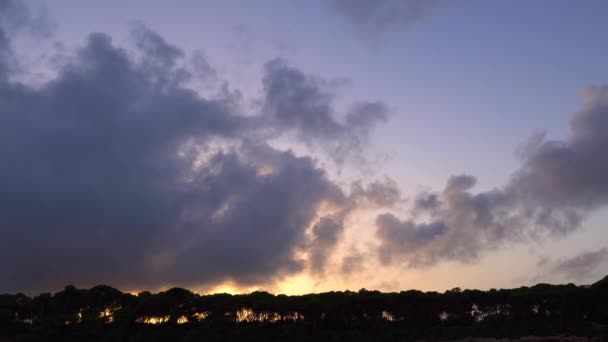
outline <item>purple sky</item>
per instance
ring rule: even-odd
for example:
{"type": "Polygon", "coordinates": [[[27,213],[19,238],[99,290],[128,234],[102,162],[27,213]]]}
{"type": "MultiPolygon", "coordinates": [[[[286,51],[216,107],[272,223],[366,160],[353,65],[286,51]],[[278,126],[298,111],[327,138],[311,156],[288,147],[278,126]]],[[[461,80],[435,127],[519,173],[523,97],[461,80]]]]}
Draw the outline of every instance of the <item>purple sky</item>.
{"type": "Polygon", "coordinates": [[[290,293],[367,288],[383,290],[510,287],[542,281],[588,283],[608,273],[608,234],[604,234],[608,211],[608,89],[606,1],[510,1],[448,0],[202,1],[163,2],[0,0],[0,164],[0,186],[4,194],[0,200],[0,256],[15,262],[0,274],[0,292],[58,290],[69,282],[81,287],[104,283],[127,290],[158,289],[179,285],[203,292],[265,290],[290,293]]]}

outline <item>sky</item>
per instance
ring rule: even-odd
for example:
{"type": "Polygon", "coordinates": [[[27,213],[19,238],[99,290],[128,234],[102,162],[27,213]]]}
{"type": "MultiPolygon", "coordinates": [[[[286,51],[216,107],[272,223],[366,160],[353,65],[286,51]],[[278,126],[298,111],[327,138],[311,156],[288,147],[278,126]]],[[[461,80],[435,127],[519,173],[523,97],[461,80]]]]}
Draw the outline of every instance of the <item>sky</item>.
{"type": "Polygon", "coordinates": [[[180,286],[202,293],[265,291],[290,294],[365,288],[383,291],[507,288],[544,282],[588,284],[608,274],[608,235],[606,231],[608,195],[608,46],[603,43],[608,5],[605,1],[386,0],[242,1],[151,1],[0,0],[0,256],[6,265],[0,270],[0,293],[57,291],[69,283],[83,288],[105,283],[126,291],[159,290],[180,286]]]}

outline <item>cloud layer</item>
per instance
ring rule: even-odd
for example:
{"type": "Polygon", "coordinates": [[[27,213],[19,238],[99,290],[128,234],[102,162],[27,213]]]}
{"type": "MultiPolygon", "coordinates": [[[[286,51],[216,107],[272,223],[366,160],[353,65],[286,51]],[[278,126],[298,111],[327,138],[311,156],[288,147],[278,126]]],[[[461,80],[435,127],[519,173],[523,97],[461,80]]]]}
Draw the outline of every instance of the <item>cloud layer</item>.
{"type": "Polygon", "coordinates": [[[357,32],[363,36],[373,36],[401,26],[408,26],[432,14],[446,0],[379,0],[375,1],[357,0],[332,0],[332,7],[335,12],[346,20],[357,32]]]}
{"type": "Polygon", "coordinates": [[[341,220],[317,219],[320,207],[353,210],[353,199],[328,177],[312,158],[276,149],[267,144],[268,130],[271,138],[291,129],[305,142],[317,139],[346,149],[358,148],[374,125],[386,117],[382,103],[358,103],[342,122],[336,118],[331,99],[311,77],[281,61],[270,62],[266,68],[263,114],[238,113],[231,97],[204,98],[187,87],[195,73],[184,65],[185,53],[139,23],[134,29],[135,50],[116,46],[109,35],[94,32],[52,80],[36,88],[11,80],[11,37],[14,28],[7,14],[20,10],[14,1],[0,1],[0,14],[0,51],[7,52],[0,58],[0,184],[3,194],[0,200],[0,258],[12,261],[0,270],[0,292],[53,290],[67,284],[90,285],[102,282],[129,288],[155,288],[167,285],[189,286],[218,283],[229,280],[241,284],[269,283],[274,279],[309,268],[306,255],[312,254],[310,267],[319,270],[337,242],[341,220]],[[313,239],[306,233],[313,226],[313,239]]]}
{"type": "Polygon", "coordinates": [[[333,105],[334,96],[332,86],[326,81],[320,78],[307,75],[297,69],[292,67],[281,59],[275,59],[265,65],[263,112],[268,121],[268,126],[273,128],[280,133],[286,131],[293,131],[301,140],[310,145],[324,148],[338,163],[342,163],[346,158],[359,155],[367,142],[371,130],[379,123],[386,121],[388,109],[382,102],[361,102],[353,104],[350,111],[342,115],[344,119],[338,120],[339,115],[333,105]]]}
{"type": "Polygon", "coordinates": [[[476,179],[468,174],[450,177],[442,193],[421,193],[415,199],[411,219],[403,221],[391,214],[385,214],[378,217],[377,237],[380,241],[380,254],[385,262],[395,259],[401,260],[412,266],[430,265],[443,260],[458,260],[466,262],[476,260],[481,252],[509,242],[543,238],[549,236],[562,236],[579,228],[586,214],[608,203],[608,159],[604,156],[608,148],[608,85],[587,88],[583,93],[584,101],[583,107],[573,115],[570,126],[570,138],[564,141],[548,140],[542,135],[533,136],[522,151],[522,165],[504,186],[485,192],[472,192],[476,179]]]}
{"type": "MultiPolygon", "coordinates": [[[[593,276],[598,266],[605,261],[608,260],[608,248],[602,248],[594,251],[585,251],[573,257],[559,260],[555,263],[551,269],[553,272],[564,276],[569,279],[582,280],[589,280],[590,276],[593,276]]],[[[596,277],[603,275],[595,275],[596,277]]]]}
{"type": "Polygon", "coordinates": [[[608,261],[608,248],[602,248],[595,250],[585,250],[573,256],[564,258],[556,258],[544,257],[539,259],[537,263],[539,273],[530,280],[536,282],[548,279],[553,279],[560,277],[569,281],[575,281],[582,282],[595,280],[605,275],[600,272],[597,272],[599,267],[606,261],[608,261]]]}
{"type": "MultiPolygon", "coordinates": [[[[345,277],[376,264],[425,267],[446,261],[473,262],[488,250],[512,243],[566,235],[578,229],[588,213],[608,203],[608,84],[585,89],[583,107],[572,116],[569,138],[549,141],[544,135],[533,135],[521,151],[521,166],[504,185],[487,191],[475,191],[476,178],[467,174],[451,176],[441,192],[426,192],[415,195],[405,219],[395,214],[404,201],[396,183],[390,179],[353,182],[349,188],[330,177],[313,156],[277,148],[276,139],[284,136],[297,146],[321,150],[334,159],[338,168],[350,157],[360,161],[373,129],[388,119],[387,105],[378,101],[357,101],[345,110],[337,109],[332,82],[304,72],[279,57],[264,64],[258,108],[246,108],[226,89],[231,89],[201,54],[192,56],[140,23],[133,25],[133,47],[117,46],[107,34],[94,33],[55,70],[55,77],[34,87],[17,80],[18,61],[13,50],[13,37],[25,31],[40,31],[41,23],[20,1],[0,0],[0,235],[0,257],[11,262],[0,270],[0,292],[52,290],[69,283],[87,287],[102,282],[125,288],[214,285],[227,281],[242,285],[269,284],[278,279],[307,270],[316,279],[327,274],[329,259],[343,240],[350,218],[362,209],[382,212],[376,218],[377,260],[355,243],[337,266],[345,277]],[[208,82],[219,90],[212,96],[202,95],[192,87],[208,82]]],[[[396,25],[406,25],[429,14],[444,1],[333,1],[335,9],[364,32],[378,33],[396,25]]],[[[552,272],[579,279],[585,277],[607,257],[605,248],[552,263],[552,272]]]]}

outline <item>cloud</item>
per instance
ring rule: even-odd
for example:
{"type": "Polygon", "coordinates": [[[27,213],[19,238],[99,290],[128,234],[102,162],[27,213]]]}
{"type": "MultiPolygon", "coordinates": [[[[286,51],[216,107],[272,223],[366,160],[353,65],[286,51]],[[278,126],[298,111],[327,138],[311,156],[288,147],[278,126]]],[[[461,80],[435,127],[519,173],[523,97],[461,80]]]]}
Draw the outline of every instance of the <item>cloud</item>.
{"type": "Polygon", "coordinates": [[[28,14],[27,8],[23,4],[16,1],[8,0],[0,0],[0,81],[5,80],[8,75],[9,69],[13,62],[12,47],[9,35],[22,26],[23,18],[27,18],[28,14]]]}
{"type": "Polygon", "coordinates": [[[401,193],[397,184],[393,179],[387,177],[382,181],[377,180],[372,182],[365,187],[358,181],[351,184],[350,195],[351,193],[351,200],[359,203],[359,205],[363,205],[374,208],[385,208],[392,207],[403,201],[402,198],[401,193]]]}
{"type": "Polygon", "coordinates": [[[35,37],[41,37],[45,38],[50,36],[53,27],[43,8],[31,8],[27,6],[25,2],[13,0],[0,0],[0,81],[5,81],[10,73],[15,71],[18,65],[17,61],[14,55],[11,36],[12,37],[25,33],[35,37]]]}
{"type": "Polygon", "coordinates": [[[570,137],[566,140],[548,140],[542,135],[535,135],[521,150],[522,165],[505,185],[489,191],[474,193],[475,178],[469,175],[454,176],[449,179],[442,193],[419,193],[415,201],[412,218],[403,221],[387,213],[378,217],[379,254],[383,260],[400,260],[411,266],[428,265],[447,260],[456,260],[467,262],[476,260],[482,252],[508,243],[566,235],[579,228],[582,221],[589,212],[606,205],[608,201],[608,159],[603,157],[608,147],[608,85],[587,88],[583,93],[584,101],[582,109],[573,114],[570,126],[570,137]],[[425,221],[414,221],[420,211],[426,212],[425,221]]]}
{"type": "MultiPolygon", "coordinates": [[[[365,186],[359,181],[355,182],[351,184],[350,193],[341,202],[340,209],[331,215],[321,217],[312,228],[312,238],[309,249],[310,257],[310,270],[317,275],[323,275],[328,260],[337,245],[341,240],[345,227],[345,220],[354,212],[358,210],[365,209],[390,208],[395,206],[402,201],[400,192],[395,181],[389,178],[379,181],[374,181],[365,186]]],[[[354,251],[351,255],[345,258],[341,267],[343,273],[349,273],[355,269],[354,262],[361,258],[360,253],[354,251]]]]}
{"type": "Polygon", "coordinates": [[[161,68],[168,68],[173,67],[178,59],[184,57],[184,51],[177,47],[165,41],[165,39],[155,32],[146,27],[142,22],[133,22],[131,32],[135,40],[135,44],[146,60],[148,62],[161,68]]]}
{"type": "Polygon", "coordinates": [[[353,104],[350,111],[342,115],[344,119],[338,121],[338,115],[333,105],[334,95],[330,83],[322,79],[304,74],[299,70],[290,66],[287,62],[281,59],[276,59],[269,62],[265,65],[263,112],[267,118],[270,126],[280,133],[287,131],[295,132],[297,136],[309,145],[324,148],[337,161],[341,163],[348,157],[360,154],[362,147],[367,141],[370,132],[377,124],[386,120],[388,110],[382,102],[362,102],[353,104]]]}
{"type": "Polygon", "coordinates": [[[594,272],[604,261],[608,260],[608,248],[602,248],[595,251],[585,251],[573,257],[565,259],[558,260],[552,268],[552,273],[556,273],[564,276],[569,279],[578,280],[588,280],[592,276],[594,272]]]}
{"type": "Polygon", "coordinates": [[[429,214],[434,215],[441,206],[441,202],[438,194],[434,193],[424,192],[416,195],[414,199],[414,202],[412,210],[412,216],[416,217],[420,215],[429,214]]]}
{"type": "Polygon", "coordinates": [[[568,258],[553,259],[548,257],[543,257],[538,260],[537,266],[540,270],[539,274],[533,277],[530,281],[537,282],[551,278],[560,277],[572,282],[577,281],[577,282],[593,280],[602,275],[595,273],[601,264],[608,260],[608,248],[599,248],[601,249],[591,251],[587,250],[568,258]]]}
{"type": "Polygon", "coordinates": [[[368,256],[356,249],[352,249],[350,253],[343,257],[340,267],[340,270],[343,275],[347,277],[354,273],[359,272],[365,269],[366,262],[368,256]]]}
{"type": "MultiPolygon", "coordinates": [[[[380,249],[380,259],[383,264],[389,264],[392,260],[393,256],[396,252],[400,255],[415,255],[418,250],[423,248],[437,237],[445,233],[446,227],[443,222],[438,221],[427,224],[423,223],[417,224],[410,220],[402,222],[398,218],[391,214],[382,214],[377,217],[376,222],[377,227],[376,236],[382,241],[382,245],[380,249]]],[[[409,263],[415,265],[425,262],[424,260],[418,261],[415,256],[409,263]]]]}
{"type": "MultiPolygon", "coordinates": [[[[125,288],[157,288],[170,285],[188,286],[229,281],[244,285],[265,283],[304,270],[308,265],[301,252],[312,254],[312,267],[318,269],[339,238],[342,224],[338,216],[330,216],[313,227],[313,242],[306,231],[315,224],[320,206],[352,210],[355,204],[312,158],[269,147],[260,130],[296,129],[303,140],[321,139],[326,142],[363,139],[378,120],[384,118],[383,106],[372,102],[356,106],[343,122],[334,119],[329,99],[306,74],[281,62],[271,62],[265,81],[269,112],[258,115],[237,112],[232,96],[204,97],[188,88],[188,82],[197,74],[185,65],[186,54],[141,24],[134,25],[135,52],[115,45],[110,36],[95,32],[60,70],[55,78],[35,88],[8,79],[11,71],[6,67],[0,77],[0,187],[3,193],[0,199],[0,258],[11,261],[0,272],[0,291],[35,291],[57,289],[68,283],[85,286],[103,282],[125,288]]],[[[8,31],[2,30],[0,44],[11,46],[8,31]]],[[[0,7],[13,3],[0,0],[0,7]]]]}
{"type": "Polygon", "coordinates": [[[343,212],[338,215],[334,215],[334,217],[322,217],[313,227],[312,234],[313,232],[314,237],[311,243],[310,251],[311,271],[316,274],[323,274],[327,260],[331,252],[338,242],[344,229],[344,220],[345,212],[343,212]]]}
{"type": "Polygon", "coordinates": [[[357,33],[363,36],[374,36],[399,27],[408,26],[429,16],[447,1],[441,0],[379,0],[375,1],[359,0],[332,0],[331,5],[332,9],[357,31],[357,33]]]}

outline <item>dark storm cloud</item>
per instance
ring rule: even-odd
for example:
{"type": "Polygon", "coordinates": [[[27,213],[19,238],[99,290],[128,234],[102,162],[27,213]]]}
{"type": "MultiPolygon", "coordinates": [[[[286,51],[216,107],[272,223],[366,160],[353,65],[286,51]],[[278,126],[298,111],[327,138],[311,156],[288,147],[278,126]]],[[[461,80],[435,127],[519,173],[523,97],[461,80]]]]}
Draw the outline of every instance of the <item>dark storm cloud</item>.
{"type": "MultiPolygon", "coordinates": [[[[35,89],[8,79],[9,70],[0,75],[0,188],[0,258],[8,261],[0,272],[0,291],[36,291],[57,289],[68,283],[91,285],[102,282],[122,287],[153,288],[168,285],[212,284],[227,280],[243,284],[267,283],[278,277],[303,270],[307,264],[295,255],[300,251],[313,253],[312,264],[319,265],[326,254],[309,251],[311,242],[305,232],[314,224],[320,205],[351,209],[353,201],[318,167],[313,159],[274,149],[258,138],[257,130],[269,123],[267,116],[240,115],[230,97],[203,98],[185,85],[193,75],[183,65],[184,53],[144,26],[136,25],[134,31],[137,53],[117,47],[106,34],[91,34],[86,43],[52,80],[35,89]]],[[[272,101],[282,106],[272,107],[273,131],[292,127],[298,129],[304,139],[317,137],[312,127],[328,126],[321,134],[325,141],[340,140],[352,130],[365,135],[383,110],[372,103],[356,107],[343,124],[315,112],[298,111],[309,108],[306,96],[300,103],[298,77],[309,77],[294,68],[288,68],[287,75],[297,75],[293,87],[294,97],[273,90],[272,101]],[[321,117],[319,126],[306,120],[309,114],[321,117]]],[[[313,230],[318,242],[326,249],[337,242],[340,228],[321,223],[313,230]]],[[[3,29],[0,44],[10,47],[10,37],[3,29]]],[[[12,3],[0,0],[0,7],[12,3]]],[[[276,76],[271,69],[267,80],[276,76]]],[[[329,114],[331,107],[321,106],[329,114]]]]}
{"type": "Polygon", "coordinates": [[[288,65],[284,60],[276,59],[266,64],[264,80],[264,95],[263,112],[268,118],[272,127],[280,132],[293,130],[303,141],[309,144],[325,148],[339,163],[350,155],[359,153],[371,130],[377,124],[386,120],[387,114],[387,107],[381,102],[363,102],[354,104],[348,113],[343,114],[343,120],[339,120],[333,104],[334,96],[331,85],[326,81],[303,73],[299,70],[288,65]]]}
{"type": "Polygon", "coordinates": [[[608,148],[608,85],[587,88],[584,93],[584,106],[572,116],[569,140],[553,141],[537,135],[522,149],[522,166],[513,175],[505,186],[484,192],[474,193],[475,178],[469,175],[453,176],[441,194],[420,194],[415,203],[415,210],[430,209],[429,223],[415,223],[411,220],[400,221],[395,216],[379,216],[377,235],[380,241],[380,254],[383,260],[390,260],[386,256],[398,257],[410,265],[428,265],[444,260],[472,261],[477,259],[481,252],[509,242],[543,238],[549,236],[563,236],[578,228],[587,213],[608,203],[608,159],[605,152],[608,148]],[[445,227],[439,231],[435,227],[445,227]]]}
{"type": "Polygon", "coordinates": [[[441,4],[446,2],[443,0],[378,0],[374,1],[362,0],[333,0],[331,3],[333,10],[355,28],[358,33],[367,36],[379,34],[396,27],[407,26],[420,20],[432,14],[441,4]]]}
{"type": "Polygon", "coordinates": [[[247,147],[240,150],[245,156],[241,158],[234,154],[223,154],[214,156],[206,170],[201,170],[193,182],[201,187],[198,191],[192,190],[192,195],[182,209],[185,215],[181,217],[179,226],[189,235],[187,241],[180,240],[181,245],[171,249],[181,251],[174,256],[175,264],[168,272],[174,280],[194,283],[201,280],[201,276],[193,273],[193,269],[205,270],[206,277],[214,277],[219,280],[228,278],[242,284],[257,284],[267,282],[269,277],[278,273],[288,274],[303,270],[305,262],[293,256],[294,249],[305,250],[307,241],[305,232],[314,217],[321,202],[326,201],[339,204],[344,200],[342,190],[326,179],[324,172],[314,167],[314,162],[308,158],[297,158],[288,152],[278,152],[265,145],[254,148],[247,147]],[[261,167],[247,157],[253,154],[264,162],[263,166],[272,168],[272,172],[260,174],[261,167]]]}

